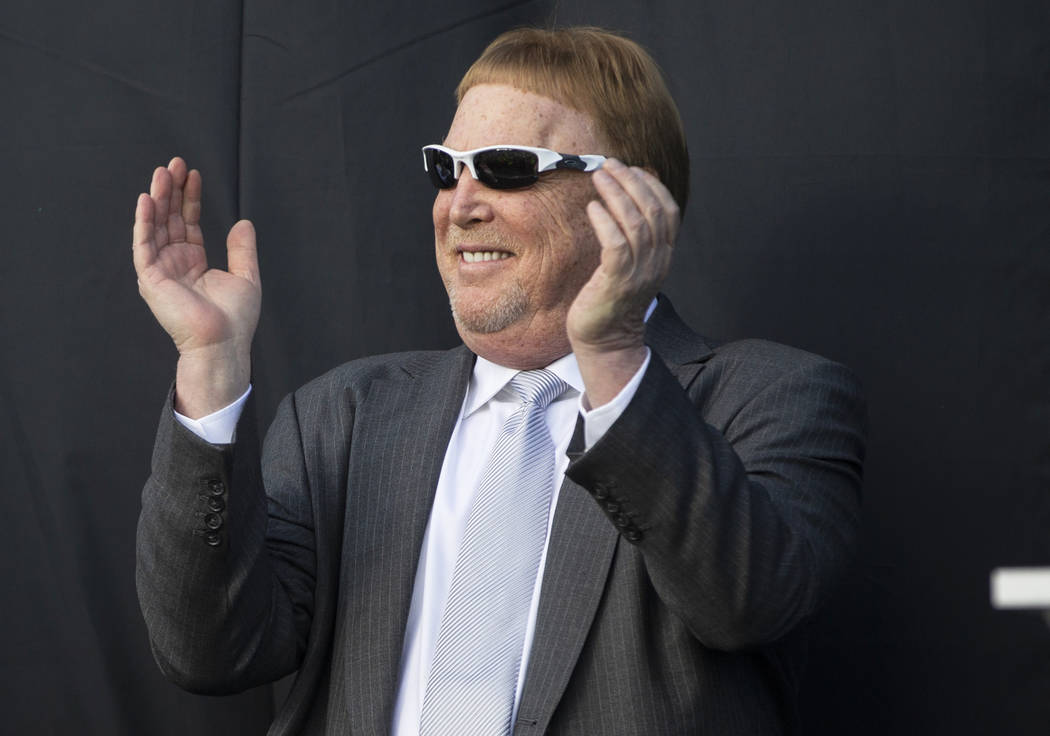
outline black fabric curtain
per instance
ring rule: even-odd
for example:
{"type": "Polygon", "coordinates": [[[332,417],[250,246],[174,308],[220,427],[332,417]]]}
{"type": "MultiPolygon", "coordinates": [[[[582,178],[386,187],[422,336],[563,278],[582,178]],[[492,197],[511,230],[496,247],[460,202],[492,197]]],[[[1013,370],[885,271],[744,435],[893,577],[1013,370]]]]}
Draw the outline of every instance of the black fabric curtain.
{"type": "Polygon", "coordinates": [[[767,337],[847,362],[866,382],[872,421],[862,546],[851,577],[815,624],[810,667],[801,695],[808,734],[1045,734],[1050,718],[1050,627],[1036,614],[993,611],[987,577],[999,565],[1050,565],[1050,4],[1033,0],[884,2],[574,1],[353,3],[337,0],[189,0],[185,2],[17,0],[0,6],[0,218],[5,236],[0,271],[0,510],[7,529],[0,542],[8,593],[0,610],[0,734],[264,734],[281,686],[220,699],[183,693],[165,681],[153,663],[133,588],[135,523],[157,415],[174,370],[174,350],[137,295],[129,248],[133,205],[155,166],[180,153],[205,176],[205,234],[213,262],[224,263],[225,230],[239,217],[252,218],[259,232],[265,305],[256,343],[254,379],[264,426],[282,394],[345,359],[398,349],[449,347],[457,342],[433,260],[429,186],[421,170],[420,145],[441,139],[454,112],[453,88],[466,67],[496,33],[521,24],[594,24],[624,31],[650,49],[666,72],[689,132],[693,192],[667,291],[694,328],[715,338],[767,337]]]}

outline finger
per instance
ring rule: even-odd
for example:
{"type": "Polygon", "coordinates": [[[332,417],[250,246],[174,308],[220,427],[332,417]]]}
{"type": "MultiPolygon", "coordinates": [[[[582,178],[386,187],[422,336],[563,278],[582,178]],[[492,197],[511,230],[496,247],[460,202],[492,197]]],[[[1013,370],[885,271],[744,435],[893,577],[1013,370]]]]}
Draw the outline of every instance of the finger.
{"type": "Polygon", "coordinates": [[[595,187],[609,211],[621,228],[634,249],[660,244],[666,237],[666,229],[660,202],[646,181],[642,179],[637,170],[614,160],[595,173],[594,180],[595,187]]]}
{"type": "Polygon", "coordinates": [[[183,188],[186,180],[186,164],[180,157],[174,157],[167,167],[171,181],[171,194],[169,202],[169,209],[167,215],[167,236],[168,242],[178,242],[186,240],[186,231],[182,217],[183,188]]]}
{"type": "Polygon", "coordinates": [[[672,217],[656,189],[664,189],[657,179],[640,167],[628,167],[620,181],[649,224],[657,245],[667,243],[674,228],[671,223],[672,217]]]}
{"type": "Polygon", "coordinates": [[[255,284],[260,285],[255,227],[249,220],[241,220],[232,227],[227,238],[227,266],[230,273],[241,277],[255,284]]]}
{"type": "Polygon", "coordinates": [[[187,167],[184,161],[181,157],[174,157],[169,163],[167,168],[171,175],[172,183],[172,191],[170,205],[169,215],[182,215],[183,188],[186,182],[187,172],[187,167]]]}
{"type": "Polygon", "coordinates": [[[150,194],[153,201],[153,218],[155,230],[155,237],[159,246],[163,246],[166,234],[168,208],[170,203],[171,185],[171,179],[170,172],[164,167],[156,167],[151,181],[150,194]]]}
{"type": "MultiPolygon", "coordinates": [[[[648,224],[654,245],[672,245],[676,237],[680,219],[678,207],[672,195],[657,177],[650,172],[638,167],[628,167],[614,159],[607,173],[620,185],[629,200],[619,200],[625,208],[613,211],[614,216],[623,217],[621,224],[629,228],[631,223],[636,223],[636,217],[630,209],[632,204],[648,224]]],[[[644,228],[638,231],[644,234],[644,228]]]]}
{"type": "Polygon", "coordinates": [[[149,192],[154,204],[154,223],[156,227],[166,220],[171,193],[171,176],[166,167],[157,167],[153,173],[149,192]]]}
{"type": "Polygon", "coordinates": [[[619,224],[603,205],[596,200],[592,200],[586,207],[586,212],[601,246],[601,266],[615,273],[623,273],[630,268],[633,258],[633,253],[626,237],[619,224]]]}
{"type": "Polygon", "coordinates": [[[681,216],[678,204],[669,190],[656,175],[645,169],[639,169],[640,174],[646,181],[660,202],[667,216],[667,221],[669,228],[668,246],[674,247],[681,221],[681,216]]]}
{"type": "Polygon", "coordinates": [[[194,169],[188,173],[184,192],[182,208],[182,216],[186,229],[186,239],[190,242],[203,245],[203,239],[200,227],[200,223],[202,192],[202,179],[198,170],[194,169]]]}
{"type": "Polygon", "coordinates": [[[144,193],[139,195],[136,206],[133,230],[132,246],[134,266],[137,274],[141,274],[143,270],[154,262],[156,257],[156,248],[153,239],[154,230],[153,219],[154,202],[150,195],[144,193]]]}

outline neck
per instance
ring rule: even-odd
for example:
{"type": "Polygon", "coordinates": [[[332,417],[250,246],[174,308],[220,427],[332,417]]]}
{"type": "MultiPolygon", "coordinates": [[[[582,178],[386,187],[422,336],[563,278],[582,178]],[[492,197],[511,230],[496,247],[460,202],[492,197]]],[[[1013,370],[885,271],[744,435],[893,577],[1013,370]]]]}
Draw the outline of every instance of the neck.
{"type": "Polygon", "coordinates": [[[461,339],[472,352],[496,364],[518,370],[532,370],[545,367],[572,351],[568,338],[563,328],[558,335],[550,336],[546,339],[538,339],[527,331],[517,330],[512,327],[493,334],[473,333],[463,329],[459,330],[461,339]]]}

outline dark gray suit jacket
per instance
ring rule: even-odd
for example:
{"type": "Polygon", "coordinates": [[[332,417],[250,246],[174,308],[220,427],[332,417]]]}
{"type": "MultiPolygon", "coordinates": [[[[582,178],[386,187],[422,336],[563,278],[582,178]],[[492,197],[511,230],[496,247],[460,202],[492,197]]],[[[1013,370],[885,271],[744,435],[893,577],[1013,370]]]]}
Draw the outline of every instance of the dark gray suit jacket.
{"type": "MultiPolygon", "coordinates": [[[[712,346],[687,328],[663,298],[646,331],[654,357],[633,400],[607,434],[585,454],[575,441],[553,525],[531,658],[514,733],[595,735],[778,734],[797,730],[794,702],[806,622],[839,577],[851,553],[859,508],[864,412],[858,384],[844,368],[808,353],[758,340],[712,346]]],[[[282,401],[260,455],[249,410],[233,446],[208,445],[173,420],[170,401],[163,413],[139,526],[137,583],[156,658],[164,672],[183,688],[202,693],[234,692],[299,671],[270,734],[383,734],[390,728],[403,637],[421,544],[446,447],[464,396],[475,357],[463,347],[451,351],[408,353],[353,361],[315,380],[282,401]]]]}

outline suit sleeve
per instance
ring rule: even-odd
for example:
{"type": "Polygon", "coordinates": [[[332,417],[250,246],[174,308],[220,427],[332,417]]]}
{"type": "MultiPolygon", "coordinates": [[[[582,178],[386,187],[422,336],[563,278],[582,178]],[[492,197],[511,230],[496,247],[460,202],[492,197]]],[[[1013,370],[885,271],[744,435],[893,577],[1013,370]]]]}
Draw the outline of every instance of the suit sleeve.
{"type": "Polygon", "coordinates": [[[779,639],[816,610],[841,575],[850,558],[858,522],[866,413],[857,382],[844,367],[812,356],[786,369],[774,364],[727,389],[728,384],[697,381],[686,392],[660,359],[653,359],[629,407],[596,445],[570,462],[567,475],[589,491],[627,542],[638,546],[652,584],[661,601],[685,621],[692,632],[706,647],[728,651],[756,647],[779,639]]]}
{"type": "Polygon", "coordinates": [[[312,524],[307,481],[292,398],[283,401],[267,440],[282,445],[279,460],[267,463],[267,494],[264,490],[251,398],[240,421],[236,445],[211,445],[174,420],[170,394],[160,422],[152,463],[152,473],[144,488],[138,531],[136,583],[155,658],[165,674],[179,686],[195,692],[214,694],[235,692],[280,678],[296,669],[303,653],[313,605],[314,560],[312,524]]]}

